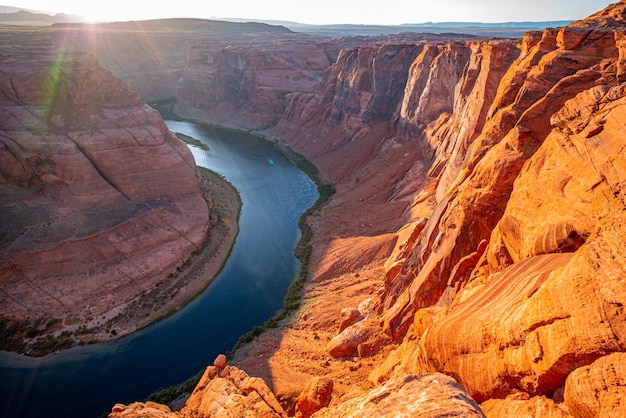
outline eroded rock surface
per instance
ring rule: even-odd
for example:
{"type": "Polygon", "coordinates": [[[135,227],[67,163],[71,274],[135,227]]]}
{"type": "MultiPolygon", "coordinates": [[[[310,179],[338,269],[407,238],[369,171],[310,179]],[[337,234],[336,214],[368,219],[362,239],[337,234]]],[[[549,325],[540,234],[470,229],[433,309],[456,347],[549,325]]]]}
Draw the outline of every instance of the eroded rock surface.
{"type": "Polygon", "coordinates": [[[458,417],[485,417],[476,403],[455,380],[448,376],[436,373],[437,374],[419,376],[409,375],[390,380],[383,385],[353,399],[343,402],[338,405],[325,408],[312,415],[313,418],[334,417],[356,418],[361,417],[410,417],[414,416],[427,417],[453,416],[458,417]]]}
{"type": "Polygon", "coordinates": [[[262,379],[248,376],[244,371],[232,366],[224,365],[220,362],[219,366],[209,366],[192,394],[178,416],[183,417],[204,417],[208,418],[231,417],[235,416],[268,418],[272,417],[287,417],[287,415],[271,391],[262,379]]]}
{"type": "MultiPolygon", "coordinates": [[[[623,167],[624,95],[621,58],[623,22],[611,28],[597,26],[593,16],[589,21],[561,29],[549,29],[540,34],[530,33],[525,37],[521,54],[504,74],[479,135],[472,142],[461,164],[450,172],[447,166],[430,173],[454,173],[453,177],[438,177],[437,205],[405,259],[396,258],[382,298],[384,326],[389,334],[404,341],[399,348],[373,377],[378,381],[401,373],[437,371],[456,377],[471,396],[480,401],[521,393],[538,398],[554,395],[572,371],[612,352],[624,351],[622,307],[626,295],[623,283],[625,253],[621,250],[624,231],[623,167]],[[446,311],[435,316],[430,325],[418,332],[418,312],[435,304],[446,306],[446,311]]],[[[620,2],[601,15],[622,16],[625,5],[620,2]]]]}
{"type": "MultiPolygon", "coordinates": [[[[22,44],[24,55],[2,54],[2,73],[0,77],[0,209],[2,217],[0,239],[0,285],[4,298],[0,311],[4,324],[16,323],[28,336],[74,331],[93,333],[139,295],[151,290],[203,243],[209,227],[208,208],[199,190],[194,159],[187,147],[171,133],[158,113],[146,105],[118,79],[101,67],[93,56],[80,52],[56,49],[36,41],[22,44]]],[[[11,50],[10,38],[5,38],[2,47],[11,50]]],[[[99,338],[114,338],[109,333],[99,338]]]]}
{"type": "MultiPolygon", "coordinates": [[[[263,133],[283,141],[312,160],[338,191],[329,205],[310,222],[316,234],[310,268],[314,280],[306,286],[303,314],[282,329],[260,337],[240,362],[270,379],[279,399],[293,399],[312,374],[330,373],[336,377],[332,402],[313,416],[400,415],[416,405],[435,414],[443,414],[445,402],[457,400],[455,414],[483,415],[474,401],[481,402],[488,416],[608,416],[622,413],[622,357],[626,342],[623,307],[626,302],[626,255],[623,244],[626,238],[625,83],[625,1],[621,1],[584,20],[566,27],[528,33],[521,41],[465,40],[358,45],[339,52],[319,84],[285,95],[284,116],[263,133]],[[366,319],[342,323],[341,311],[367,298],[373,301],[366,319]],[[319,299],[331,290],[334,307],[319,299]],[[295,351],[307,359],[300,362],[293,358],[295,351]],[[359,347],[368,348],[368,356],[361,356],[359,347]],[[298,341],[307,341],[307,347],[298,348],[298,341]]],[[[244,125],[255,119],[246,113],[244,125]]]]}
{"type": "Polygon", "coordinates": [[[597,360],[589,366],[585,366],[577,369],[569,375],[566,381],[564,394],[565,402],[573,416],[580,417],[602,417],[623,416],[626,412],[626,353],[614,353],[597,360]]]}
{"type": "Polygon", "coordinates": [[[220,354],[215,360],[215,366],[208,366],[200,381],[180,412],[172,412],[169,407],[152,402],[137,402],[127,406],[120,404],[114,405],[108,417],[113,418],[123,417],[134,418],[144,417],[183,418],[222,418],[233,417],[286,418],[287,415],[263,380],[256,377],[251,377],[244,371],[232,366],[227,366],[224,355],[220,354]]]}
{"type": "Polygon", "coordinates": [[[316,377],[307,383],[306,387],[298,397],[296,401],[295,414],[295,418],[308,418],[316,412],[328,406],[332,399],[333,383],[331,379],[323,377],[316,377]]]}

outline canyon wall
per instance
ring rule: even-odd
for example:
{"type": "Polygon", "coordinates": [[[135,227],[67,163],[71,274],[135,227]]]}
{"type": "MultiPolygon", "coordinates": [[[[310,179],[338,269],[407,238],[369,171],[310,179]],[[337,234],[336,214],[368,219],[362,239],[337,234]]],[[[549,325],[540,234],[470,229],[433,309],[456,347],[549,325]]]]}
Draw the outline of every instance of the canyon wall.
{"type": "MultiPolygon", "coordinates": [[[[209,228],[209,211],[199,189],[194,159],[186,145],[170,132],[159,114],[147,105],[120,80],[104,69],[91,54],[58,48],[50,38],[31,33],[32,37],[6,35],[2,41],[0,88],[0,212],[0,286],[3,296],[0,312],[6,344],[26,340],[45,351],[56,344],[36,337],[60,336],[69,343],[68,334],[88,335],[94,338],[113,338],[106,324],[115,315],[132,312],[132,302],[140,295],[152,290],[203,244],[209,228]],[[21,54],[14,53],[15,45],[19,45],[21,54]]],[[[142,325],[146,319],[134,318],[134,329],[142,325]]]]}
{"type": "MultiPolygon", "coordinates": [[[[285,116],[265,132],[311,158],[337,189],[337,195],[314,224],[316,237],[312,271],[313,281],[330,280],[348,268],[358,268],[358,261],[344,261],[355,249],[371,260],[368,244],[392,233],[394,248],[386,262],[384,283],[375,301],[382,331],[397,345],[369,375],[370,384],[381,385],[409,375],[442,372],[456,379],[490,416],[546,411],[557,416],[593,416],[584,408],[617,408],[623,377],[621,366],[612,368],[617,383],[608,385],[602,376],[583,383],[580,375],[610,373],[602,367],[622,363],[616,354],[624,351],[624,221],[624,81],[624,1],[568,27],[528,33],[522,41],[490,40],[369,44],[341,51],[319,85],[285,94],[285,116]],[[601,391],[601,406],[580,403],[601,391]],[[360,247],[338,244],[359,241],[360,247]]],[[[379,323],[371,320],[342,328],[353,354],[369,353],[378,344],[367,340],[379,323]]]]}
{"type": "Polygon", "coordinates": [[[285,105],[285,96],[289,93],[310,90],[315,86],[336,55],[338,47],[332,44],[321,43],[314,39],[298,39],[292,36],[287,40],[275,40],[261,39],[244,43],[240,42],[230,45],[216,47],[213,43],[198,43],[189,48],[186,67],[179,83],[176,112],[181,115],[201,119],[206,122],[228,125],[234,122],[236,127],[267,127],[277,123],[284,111],[285,105]]]}
{"type": "MultiPolygon", "coordinates": [[[[100,325],[132,303],[134,295],[153,290],[203,241],[209,227],[207,206],[200,194],[191,153],[167,129],[161,118],[93,57],[149,101],[177,96],[176,112],[183,117],[255,131],[307,156],[337,191],[320,214],[307,219],[315,232],[303,313],[276,333],[280,341],[264,363],[253,346],[240,364],[267,369],[268,385],[223,362],[209,368],[182,414],[221,410],[230,402],[237,411],[261,411],[268,416],[360,416],[363,412],[390,417],[410,408],[469,416],[597,416],[623,413],[626,290],[625,215],[626,5],[623,1],[568,27],[527,33],[522,40],[484,39],[454,35],[408,35],[322,39],[294,34],[284,29],[187,20],[102,26],[86,32],[82,26],[58,26],[52,32],[32,30],[30,50],[3,38],[0,108],[0,287],[5,298],[0,311],[3,327],[27,317],[31,327],[19,331],[34,338],[41,332],[79,331],[100,325]],[[293,352],[280,352],[294,334],[299,336],[291,347],[314,347],[308,374],[325,373],[336,382],[313,380],[305,386],[293,352]],[[320,321],[310,320],[319,304],[325,311],[320,321]]],[[[113,412],[132,416],[130,409],[166,416],[181,416],[157,404],[117,405],[113,412]]]]}

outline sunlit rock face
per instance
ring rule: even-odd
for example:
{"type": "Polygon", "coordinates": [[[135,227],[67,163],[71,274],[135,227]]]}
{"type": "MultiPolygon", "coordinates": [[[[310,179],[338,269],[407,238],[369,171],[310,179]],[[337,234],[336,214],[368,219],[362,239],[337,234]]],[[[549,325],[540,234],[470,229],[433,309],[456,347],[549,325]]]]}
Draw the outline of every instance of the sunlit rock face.
{"type": "MultiPolygon", "coordinates": [[[[345,317],[338,315],[326,349],[344,348],[333,361],[343,361],[342,356],[377,357],[365,386],[333,401],[312,416],[394,415],[420,405],[426,411],[428,398],[435,412],[454,399],[455,415],[500,417],[525,415],[564,417],[619,416],[623,414],[626,285],[626,249],[626,158],[625,2],[621,2],[570,26],[527,33],[522,40],[464,40],[360,45],[343,49],[317,86],[287,94],[285,112],[277,124],[263,132],[283,140],[313,160],[338,191],[332,201],[313,222],[316,235],[310,270],[315,282],[327,282],[374,261],[387,258],[379,292],[368,302],[366,330],[360,314],[335,338],[345,317]]],[[[271,359],[278,362],[280,347],[271,359]]]]}
{"type": "Polygon", "coordinates": [[[476,403],[455,380],[448,376],[438,373],[430,375],[408,375],[389,380],[385,384],[337,405],[324,408],[312,415],[312,418],[348,417],[353,418],[368,416],[388,418],[403,416],[438,417],[446,416],[463,417],[485,417],[476,403]]]}
{"type": "Polygon", "coordinates": [[[10,322],[26,320],[42,329],[50,319],[56,319],[55,330],[93,325],[138,294],[152,288],[203,242],[208,230],[208,208],[199,190],[194,159],[187,147],[171,133],[158,113],[146,105],[118,79],[102,68],[94,57],[86,53],[65,51],[54,56],[55,50],[40,50],[38,45],[31,45],[20,55],[3,55],[0,79],[0,208],[2,217],[0,239],[0,287],[5,297],[0,309],[0,317],[10,322]]]}
{"type": "Polygon", "coordinates": [[[588,19],[565,28],[527,34],[521,46],[521,54],[504,73],[481,130],[452,170],[446,163],[434,173],[449,173],[439,177],[435,208],[409,250],[396,257],[381,299],[384,328],[389,334],[405,342],[373,377],[380,382],[400,372],[439,371],[455,377],[474,399],[482,401],[524,392],[527,396],[550,397],[565,385],[566,378],[575,370],[609,354],[625,350],[623,306],[625,299],[623,251],[625,201],[624,196],[624,106],[626,98],[623,75],[623,14],[626,4],[619,3],[588,19]],[[428,326],[423,326],[424,311],[437,304],[446,310],[428,313],[428,326]],[[611,26],[600,25],[610,16],[611,26]]]}
{"type": "Polygon", "coordinates": [[[295,121],[314,120],[325,141],[310,132],[290,142],[310,155],[337,184],[337,205],[325,211],[329,219],[339,219],[340,206],[348,207],[351,195],[380,215],[380,223],[368,223],[355,206],[344,212],[365,221],[363,233],[375,236],[399,202],[413,199],[403,215],[412,222],[398,231],[398,243],[389,260],[385,285],[379,299],[384,331],[403,344],[373,376],[376,384],[403,373],[443,372],[453,376],[479,401],[525,393],[529,399],[546,399],[562,388],[569,373],[612,352],[624,350],[622,307],[625,291],[620,278],[624,276],[623,229],[623,115],[623,2],[597,15],[565,28],[528,33],[520,44],[489,41],[407,47],[414,63],[409,67],[404,95],[399,95],[391,125],[385,127],[365,115],[377,115],[372,84],[374,65],[360,71],[366,60],[363,48],[342,53],[330,72],[338,78],[321,93],[295,95],[280,127],[295,126],[295,121]],[[372,193],[384,196],[387,211],[377,208],[372,193]],[[420,314],[436,306],[443,310],[420,314]],[[445,69],[436,67],[437,62],[448,63],[445,69]],[[388,176],[392,167],[399,170],[388,176]]]}

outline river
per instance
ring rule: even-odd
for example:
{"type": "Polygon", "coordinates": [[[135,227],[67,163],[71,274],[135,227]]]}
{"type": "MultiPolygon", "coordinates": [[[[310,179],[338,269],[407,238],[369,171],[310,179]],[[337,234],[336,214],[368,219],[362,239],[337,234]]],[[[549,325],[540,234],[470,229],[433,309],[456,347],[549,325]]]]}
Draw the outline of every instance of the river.
{"type": "Polygon", "coordinates": [[[221,174],[238,189],[242,200],[240,231],[230,256],[223,269],[203,293],[178,312],[119,341],[77,347],[39,358],[33,358],[0,351],[0,418],[51,417],[96,417],[109,412],[115,402],[126,403],[146,399],[147,395],[159,389],[180,383],[212,363],[216,355],[230,350],[240,336],[279,311],[290,284],[299,273],[299,263],[292,253],[300,233],[297,223],[300,216],[318,197],[316,186],[307,176],[276,150],[272,144],[252,135],[202,127],[186,122],[166,121],[170,129],[201,140],[209,147],[209,152],[190,146],[197,164],[221,174]]]}

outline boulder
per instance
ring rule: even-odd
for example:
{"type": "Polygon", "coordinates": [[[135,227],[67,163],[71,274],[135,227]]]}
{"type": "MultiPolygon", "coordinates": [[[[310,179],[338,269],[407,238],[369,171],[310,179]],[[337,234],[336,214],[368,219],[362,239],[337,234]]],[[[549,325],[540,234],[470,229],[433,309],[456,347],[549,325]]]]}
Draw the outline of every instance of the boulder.
{"type": "Polygon", "coordinates": [[[429,375],[406,375],[389,381],[379,387],[371,389],[362,395],[335,405],[322,409],[311,416],[315,418],[333,418],[337,417],[350,418],[372,417],[387,418],[411,417],[418,416],[426,418],[447,416],[462,417],[481,417],[485,416],[478,405],[453,378],[439,373],[429,375]]]}
{"type": "Polygon", "coordinates": [[[308,418],[317,411],[329,405],[332,399],[333,383],[331,379],[323,377],[315,377],[309,381],[304,389],[298,397],[296,401],[295,414],[295,418],[308,418]]]}
{"type": "Polygon", "coordinates": [[[358,309],[353,307],[349,307],[351,308],[346,308],[342,309],[341,314],[341,322],[339,330],[340,334],[346,328],[363,319],[363,317],[358,309]]]}
{"type": "Polygon", "coordinates": [[[136,402],[128,405],[128,406],[121,404],[117,404],[112,408],[112,412],[107,416],[110,418],[142,418],[146,417],[155,418],[178,418],[178,415],[170,410],[170,408],[164,405],[149,401],[145,403],[141,402],[136,402]]]}
{"type": "Polygon", "coordinates": [[[242,370],[232,366],[227,366],[221,370],[213,366],[209,366],[183,408],[178,415],[183,418],[225,418],[234,416],[268,418],[286,418],[287,415],[270,389],[262,379],[250,376],[242,370]]]}
{"type": "Polygon", "coordinates": [[[626,416],[626,353],[614,353],[598,359],[590,365],[576,369],[568,377],[565,384],[565,402],[573,416],[582,418],[603,417],[617,417],[626,416]]]}

